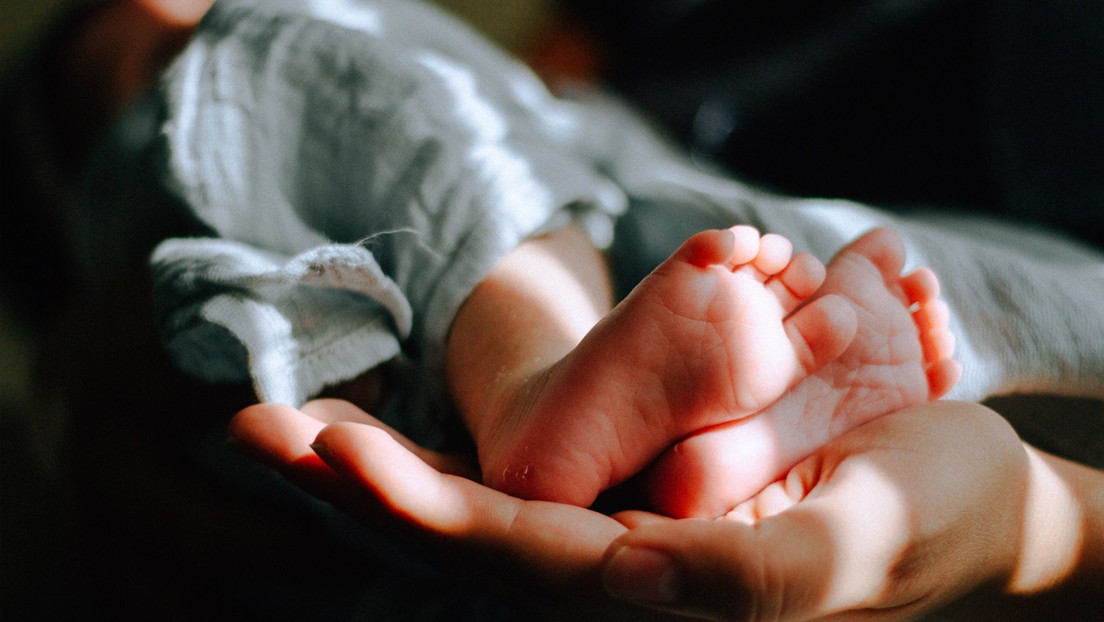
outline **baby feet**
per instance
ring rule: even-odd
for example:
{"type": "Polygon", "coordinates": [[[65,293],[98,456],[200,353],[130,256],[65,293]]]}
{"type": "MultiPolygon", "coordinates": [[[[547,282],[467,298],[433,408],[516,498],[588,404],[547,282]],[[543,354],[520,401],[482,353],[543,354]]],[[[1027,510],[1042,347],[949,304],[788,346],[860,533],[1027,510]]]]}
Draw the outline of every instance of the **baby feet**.
{"type": "Polygon", "coordinates": [[[503,404],[502,416],[476,439],[485,483],[513,495],[589,506],[600,492],[640,471],[674,441],[696,430],[757,412],[777,400],[785,391],[841,354],[850,343],[857,327],[851,303],[830,293],[805,301],[823,283],[824,267],[807,253],[791,256],[792,244],[778,235],[761,236],[749,226],[721,231],[705,231],[690,238],[587,334],[577,347],[547,371],[519,386],[503,404]]]}
{"type": "Polygon", "coordinates": [[[826,278],[817,295],[839,295],[853,302],[858,318],[858,333],[843,354],[791,388],[781,399],[754,416],[695,433],[664,453],[644,479],[655,508],[668,516],[717,517],[762,489],[824,443],[878,416],[942,396],[953,387],[962,370],[950,357],[954,349],[946,305],[937,299],[939,288],[935,275],[925,268],[902,277],[905,251],[898,237],[889,230],[879,229],[866,234],[839,252],[828,265],[826,278]]]}

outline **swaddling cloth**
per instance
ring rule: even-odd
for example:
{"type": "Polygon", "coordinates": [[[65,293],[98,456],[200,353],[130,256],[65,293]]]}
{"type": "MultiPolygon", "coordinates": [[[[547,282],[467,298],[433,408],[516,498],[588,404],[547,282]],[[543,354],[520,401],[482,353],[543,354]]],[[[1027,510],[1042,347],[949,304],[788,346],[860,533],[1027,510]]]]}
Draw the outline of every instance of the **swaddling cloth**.
{"type": "Polygon", "coordinates": [[[533,75],[461,25],[418,2],[229,2],[218,2],[169,73],[160,92],[166,111],[167,163],[164,182],[218,239],[169,239],[154,252],[153,265],[167,346],[181,367],[210,381],[252,377],[261,400],[297,404],[327,385],[353,377],[402,353],[423,368],[438,369],[447,328],[464,298],[497,261],[526,238],[574,222],[585,229],[597,245],[609,244],[614,216],[626,207],[625,196],[572,146],[580,136],[569,103],[552,99],[533,75]]]}
{"type": "Polygon", "coordinates": [[[805,200],[774,196],[696,167],[625,108],[607,98],[573,102],[552,98],[529,72],[456,22],[416,2],[219,2],[164,81],[166,167],[164,181],[216,238],[166,241],[152,257],[166,344],[180,366],[208,380],[252,378],[262,400],[297,404],[321,389],[400,355],[414,364],[417,403],[404,406],[403,417],[425,420],[443,400],[442,358],[447,329],[462,301],[499,259],[526,238],[575,221],[601,246],[609,244],[616,278],[630,285],[697,229],[745,223],[781,234],[825,260],[842,245],[874,226],[890,226],[903,236],[911,266],[928,264],[941,276],[965,376],[950,397],[973,400],[1001,392],[1036,391],[1100,396],[1104,389],[1104,323],[1094,311],[1104,299],[1104,257],[1065,240],[977,219],[918,213],[908,218],[845,201],[805,200]]]}

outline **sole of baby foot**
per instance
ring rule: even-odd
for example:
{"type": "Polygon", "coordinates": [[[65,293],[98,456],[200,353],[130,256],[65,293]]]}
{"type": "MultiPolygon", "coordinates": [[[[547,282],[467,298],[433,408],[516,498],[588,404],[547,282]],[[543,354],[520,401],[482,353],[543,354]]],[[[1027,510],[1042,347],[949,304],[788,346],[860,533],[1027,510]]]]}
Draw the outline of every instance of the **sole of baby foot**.
{"type": "Polygon", "coordinates": [[[675,440],[699,428],[758,411],[809,374],[827,364],[846,349],[857,329],[850,303],[832,295],[806,303],[823,279],[823,265],[807,254],[792,255],[792,245],[781,236],[763,236],[748,226],[701,233],[690,238],[611,312],[565,358],[514,391],[495,430],[477,441],[486,484],[519,497],[589,505],[599,493],[637,473],[675,440]]]}
{"type": "Polygon", "coordinates": [[[858,313],[858,334],[843,354],[797,384],[776,402],[753,416],[698,431],[677,443],[654,463],[645,478],[645,486],[656,510],[674,517],[717,517],[785,474],[789,468],[830,440],[877,417],[908,406],[939,398],[951,389],[961,374],[961,366],[951,358],[954,347],[946,304],[938,299],[939,289],[935,275],[925,268],[903,276],[904,248],[897,236],[884,228],[866,234],[841,251],[828,265],[826,279],[817,295],[831,293],[850,300],[858,313]]]}

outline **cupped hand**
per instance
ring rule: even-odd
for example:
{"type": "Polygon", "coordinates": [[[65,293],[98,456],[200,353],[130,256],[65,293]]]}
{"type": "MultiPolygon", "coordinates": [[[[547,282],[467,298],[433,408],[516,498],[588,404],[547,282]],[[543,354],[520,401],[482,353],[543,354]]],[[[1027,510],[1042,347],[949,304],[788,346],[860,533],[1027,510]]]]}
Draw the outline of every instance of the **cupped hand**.
{"type": "Polygon", "coordinates": [[[602,587],[600,576],[604,552],[627,528],[609,516],[574,506],[513,498],[477,483],[478,470],[468,457],[426,451],[351,404],[336,400],[317,400],[298,410],[286,406],[266,404],[246,408],[232,419],[229,433],[233,446],[279,471],[306,491],[334,503],[362,521],[368,527],[407,543],[409,550],[466,579],[476,581],[527,608],[552,619],[651,620],[672,617],[634,604],[611,599],[602,587]]]}
{"type": "Polygon", "coordinates": [[[456,569],[556,618],[645,619],[660,617],[747,620],[804,620],[843,614],[875,619],[912,618],[937,609],[967,593],[1027,592],[1061,581],[1077,551],[1079,526],[1053,474],[996,413],[975,404],[932,403],[887,415],[837,439],[794,468],[787,476],[719,520],[674,520],[638,511],[610,517],[579,507],[515,499],[471,480],[476,471],[466,459],[423,451],[351,405],[331,400],[310,403],[301,410],[263,404],[241,412],[231,424],[231,435],[244,450],[276,468],[310,492],[333,501],[374,528],[389,533],[448,569],[456,569]],[[1059,535],[1039,538],[1037,531],[1059,535]]]}
{"type": "Polygon", "coordinates": [[[935,402],[888,415],[845,434],[795,467],[783,481],[776,482],[717,521],[651,519],[620,536],[608,552],[604,580],[611,593],[664,610],[709,619],[752,620],[807,620],[837,615],[850,619],[911,619],[936,610],[971,592],[972,599],[995,601],[1015,592],[1027,593],[1061,579],[1064,563],[1079,554],[1070,538],[1055,540],[1039,532],[1077,534],[1079,525],[1058,494],[1038,453],[1024,445],[1003,418],[980,405],[935,402]],[[1042,541],[1058,547],[1043,553],[1025,543],[1042,541]],[[1053,523],[1044,526],[1032,518],[1045,513],[1053,523]]]}

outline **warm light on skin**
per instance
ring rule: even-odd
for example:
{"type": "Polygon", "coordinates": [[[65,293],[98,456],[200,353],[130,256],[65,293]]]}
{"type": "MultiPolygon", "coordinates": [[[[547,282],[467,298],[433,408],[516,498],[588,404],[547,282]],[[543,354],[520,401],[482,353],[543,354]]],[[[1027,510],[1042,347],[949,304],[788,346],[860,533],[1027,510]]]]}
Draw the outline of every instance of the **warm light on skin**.
{"type": "MultiPolygon", "coordinates": [[[[822,515],[839,514],[831,524],[836,527],[833,537],[836,560],[830,572],[831,582],[823,597],[823,609],[830,611],[847,611],[859,606],[884,590],[901,553],[909,546],[910,524],[909,503],[896,483],[875,464],[859,461],[841,467],[856,470],[856,474],[849,482],[861,482],[865,489],[865,495],[853,494],[850,496],[865,506],[845,508],[826,503],[828,509],[822,515]],[[864,517],[863,521],[852,520],[856,516],[864,517]]],[[[810,497],[804,504],[816,506],[819,500],[810,497]]]]}
{"type": "Polygon", "coordinates": [[[1027,594],[1039,592],[1061,583],[1073,573],[1082,554],[1085,540],[1083,511],[1072,489],[1035,449],[1028,447],[1027,451],[1030,467],[1030,479],[1027,486],[1020,555],[1008,589],[1012,594],[1027,594]]]}
{"type": "MultiPolygon", "coordinates": [[[[561,615],[564,603],[608,605],[610,545],[668,552],[709,589],[697,592],[684,612],[744,612],[750,596],[756,611],[769,617],[772,608],[801,619],[840,612],[843,619],[897,620],[934,612],[950,603],[953,620],[1082,620],[1098,610],[1104,580],[1104,472],[1026,448],[996,414],[976,406],[947,403],[928,404],[887,416],[842,437],[740,508],[742,525],[697,519],[678,521],[631,511],[614,518],[571,505],[517,500],[453,473],[442,456],[419,449],[351,405],[325,400],[303,406],[312,416],[280,405],[258,405],[235,416],[231,435],[260,459],[367,519],[369,524],[391,526],[477,580],[501,581],[516,593],[552,595],[561,615]],[[321,474],[302,457],[314,441],[336,473],[321,474]],[[994,577],[1011,577],[1015,566],[1015,580],[992,594],[994,577]],[[736,601],[717,596],[725,589],[740,596],[736,601]],[[598,588],[601,570],[608,580],[598,588]],[[959,596],[981,596],[954,603],[959,596]]],[[[622,568],[621,585],[633,587],[633,568],[622,568]]]]}
{"type": "Polygon", "coordinates": [[[815,611],[849,611],[879,597],[887,587],[887,578],[893,575],[891,570],[909,545],[910,519],[909,501],[894,481],[876,464],[866,461],[855,461],[841,467],[848,472],[841,478],[844,487],[862,487],[862,494],[835,491],[832,496],[840,494],[857,500],[855,504],[840,505],[830,498],[817,499],[798,470],[792,471],[787,478],[769,486],[757,496],[734,509],[724,519],[775,529],[780,525],[794,533],[807,533],[821,543],[820,551],[835,551],[810,579],[810,598],[816,598],[815,611]],[[830,546],[824,546],[824,537],[830,541],[830,546]]]}
{"type": "Polygon", "coordinates": [[[161,23],[168,26],[181,27],[191,27],[198,23],[201,18],[214,3],[214,0],[137,0],[136,4],[141,6],[161,23]]]}
{"type": "MultiPolygon", "coordinates": [[[[548,320],[564,337],[567,343],[578,343],[609,310],[612,305],[610,292],[588,285],[578,276],[578,272],[586,269],[586,265],[565,265],[566,259],[546,246],[557,243],[553,240],[543,243],[524,243],[510,255],[512,261],[504,262],[501,267],[503,278],[509,279],[512,284],[541,305],[548,316],[548,320]],[[539,280],[534,280],[534,275],[539,275],[539,280]]],[[[605,281],[604,277],[593,275],[593,283],[601,283],[605,281]]],[[[582,235],[578,232],[569,231],[558,235],[582,235]]]]}
{"type": "MultiPolygon", "coordinates": [[[[777,467],[784,459],[779,452],[783,432],[761,417],[749,417],[738,421],[721,424],[727,429],[740,429],[739,435],[734,435],[723,445],[710,447],[704,454],[708,459],[703,462],[692,460],[676,461],[677,467],[661,469],[651,474],[652,504],[660,513],[683,518],[713,518],[724,511],[722,506],[716,506],[716,500],[729,498],[732,491],[746,490],[744,497],[750,498],[757,492],[745,483],[769,481],[774,478],[777,467]],[[687,488],[686,480],[694,482],[694,488],[687,488]]],[[[781,484],[774,484],[751,500],[726,513],[725,518],[740,520],[757,519],[776,512],[759,513],[762,509],[759,505],[781,484]]],[[[671,448],[672,456],[677,458],[682,449],[681,443],[671,448]]]]}
{"type": "Polygon", "coordinates": [[[346,450],[346,455],[355,456],[350,470],[358,476],[365,487],[374,490],[388,511],[408,522],[437,533],[461,534],[470,531],[472,525],[478,523],[479,512],[456,486],[449,485],[448,478],[455,476],[441,474],[408,450],[385,430],[366,426],[344,429],[348,424],[337,424],[319,436],[314,448],[325,459],[330,445],[339,450],[344,449],[344,445],[355,441],[368,450],[358,453],[346,450]]]}
{"type": "Polygon", "coordinates": [[[566,228],[543,237],[525,241],[507,255],[477,287],[456,316],[448,342],[447,364],[450,387],[470,430],[479,443],[501,409],[500,393],[516,387],[518,382],[546,370],[572,350],[612,305],[612,294],[597,255],[582,230],[566,228]],[[493,332],[487,325],[487,318],[494,318],[493,332]]]}

